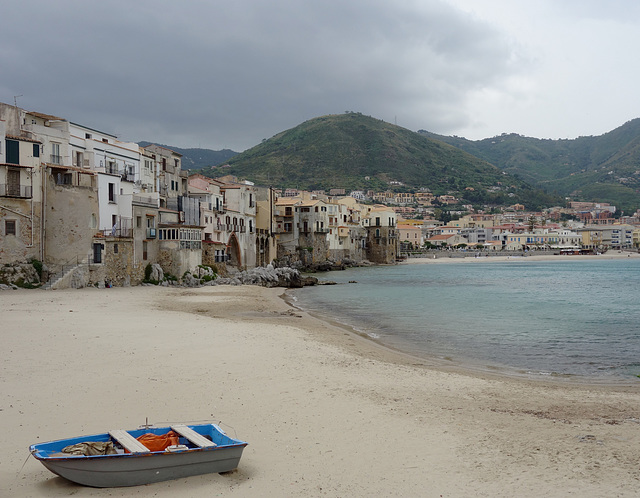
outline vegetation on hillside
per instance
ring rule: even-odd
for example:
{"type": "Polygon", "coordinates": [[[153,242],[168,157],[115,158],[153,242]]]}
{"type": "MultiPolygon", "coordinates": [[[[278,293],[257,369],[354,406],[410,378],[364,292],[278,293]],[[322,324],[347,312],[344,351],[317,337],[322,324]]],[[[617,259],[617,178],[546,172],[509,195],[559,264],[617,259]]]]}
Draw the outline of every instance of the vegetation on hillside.
{"type": "Polygon", "coordinates": [[[262,185],[310,190],[338,188],[382,191],[387,189],[409,191],[427,188],[437,195],[452,194],[470,203],[505,205],[521,202],[529,209],[537,209],[559,202],[558,198],[534,190],[524,182],[486,162],[460,149],[414,132],[359,113],[349,112],[341,115],[328,115],[309,120],[292,129],[285,131],[230,159],[224,167],[205,168],[201,172],[213,177],[232,174],[262,185]]]}
{"type": "Polygon", "coordinates": [[[628,212],[640,208],[640,119],[635,119],[612,131],[600,136],[581,137],[571,140],[545,140],[521,136],[517,134],[506,134],[478,141],[472,141],[458,137],[447,137],[421,131],[424,136],[440,140],[485,160],[531,184],[547,191],[579,200],[609,202],[628,212]]]}

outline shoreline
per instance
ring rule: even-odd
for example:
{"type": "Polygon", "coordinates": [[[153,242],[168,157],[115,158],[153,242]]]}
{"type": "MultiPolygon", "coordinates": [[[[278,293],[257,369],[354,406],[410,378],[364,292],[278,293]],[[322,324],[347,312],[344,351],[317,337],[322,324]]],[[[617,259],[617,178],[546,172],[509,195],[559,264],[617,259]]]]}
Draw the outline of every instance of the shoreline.
{"type": "MultiPolygon", "coordinates": [[[[498,379],[512,379],[520,381],[557,385],[610,388],[631,391],[640,388],[640,382],[636,376],[591,376],[540,371],[534,372],[518,367],[501,364],[487,364],[468,358],[461,357],[456,359],[426,354],[419,354],[391,345],[358,329],[354,325],[318,311],[308,310],[298,304],[295,297],[290,295],[288,290],[282,295],[287,304],[320,320],[341,328],[383,349],[405,358],[405,360],[394,360],[403,363],[413,364],[422,362],[432,368],[467,375],[498,379]]],[[[413,258],[399,263],[399,265],[426,264],[476,264],[488,262],[495,263],[508,263],[564,261],[594,261],[640,259],[640,254],[633,253],[629,256],[625,253],[612,253],[596,255],[571,255],[493,256],[487,258],[465,257],[443,257],[435,259],[425,258],[413,258]]],[[[323,275],[331,281],[331,271],[323,275]]],[[[304,292],[306,289],[294,289],[293,292],[304,292]]],[[[357,271],[357,267],[351,270],[357,271]]]]}
{"type": "Polygon", "coordinates": [[[439,256],[436,258],[407,258],[398,264],[431,264],[454,263],[503,262],[544,261],[596,261],[623,259],[640,259],[640,253],[622,252],[617,252],[609,251],[609,252],[597,255],[539,255],[534,253],[523,256],[521,255],[496,255],[476,257],[470,254],[467,256],[460,253],[453,253],[457,256],[439,256]]]}
{"type": "Polygon", "coordinates": [[[546,496],[574,494],[584,496],[636,496],[638,479],[637,448],[640,443],[640,394],[638,390],[539,382],[462,373],[412,359],[288,305],[280,288],[219,286],[189,289],[148,287],[49,291],[16,291],[1,295],[0,308],[5,345],[0,420],[8,431],[0,461],[0,489],[12,496],[66,496],[80,492],[84,496],[212,496],[390,496],[546,496]],[[224,429],[249,442],[237,471],[226,475],[207,475],[131,488],[98,489],[79,487],[53,475],[27,453],[28,444],[119,428],[133,429],[147,418],[158,425],[167,421],[222,420],[224,429]]]}
{"type": "MultiPolygon", "coordinates": [[[[496,380],[523,382],[529,382],[550,387],[555,386],[600,389],[624,392],[637,392],[640,387],[640,381],[619,377],[614,380],[609,380],[605,377],[590,378],[586,376],[538,373],[537,374],[514,367],[503,365],[485,365],[467,360],[453,360],[441,357],[427,355],[421,356],[385,343],[350,325],[330,316],[300,307],[290,295],[285,291],[280,297],[286,304],[328,326],[341,330],[365,342],[372,348],[379,349],[387,362],[405,366],[419,366],[444,372],[496,380]]],[[[317,337],[321,341],[323,337],[317,337]]]]}

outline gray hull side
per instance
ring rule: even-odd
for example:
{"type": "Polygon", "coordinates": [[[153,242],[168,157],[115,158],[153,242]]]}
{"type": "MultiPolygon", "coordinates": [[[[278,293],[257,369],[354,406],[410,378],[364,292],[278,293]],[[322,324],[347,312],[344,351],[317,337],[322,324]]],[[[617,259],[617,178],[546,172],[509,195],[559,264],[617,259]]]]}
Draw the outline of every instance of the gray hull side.
{"type": "Polygon", "coordinates": [[[72,458],[41,461],[50,471],[73,482],[92,487],[119,487],[134,486],[203,474],[225,472],[236,469],[239,463],[244,446],[208,450],[206,449],[176,453],[165,453],[146,455],[110,455],[98,458],[72,458]]]}

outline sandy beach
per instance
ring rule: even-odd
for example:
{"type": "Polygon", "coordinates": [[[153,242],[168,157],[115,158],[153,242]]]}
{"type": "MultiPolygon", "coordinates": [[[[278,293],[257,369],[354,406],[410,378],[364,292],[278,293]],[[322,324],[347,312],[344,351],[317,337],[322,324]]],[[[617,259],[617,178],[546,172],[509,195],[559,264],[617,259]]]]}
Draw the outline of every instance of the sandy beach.
{"type": "Polygon", "coordinates": [[[220,286],[193,289],[152,287],[43,291],[5,291],[0,294],[0,319],[3,343],[0,417],[5,433],[0,462],[0,495],[13,497],[62,496],[253,497],[276,496],[404,496],[441,497],[639,496],[640,476],[640,383],[614,387],[576,385],[478,375],[396,353],[345,330],[290,307],[281,297],[283,289],[220,286]],[[132,430],[146,420],[155,423],[215,421],[231,435],[249,442],[237,471],[224,475],[213,474],[131,488],[97,489],[78,486],[54,475],[28,454],[29,444],[119,428],[132,430]]]}

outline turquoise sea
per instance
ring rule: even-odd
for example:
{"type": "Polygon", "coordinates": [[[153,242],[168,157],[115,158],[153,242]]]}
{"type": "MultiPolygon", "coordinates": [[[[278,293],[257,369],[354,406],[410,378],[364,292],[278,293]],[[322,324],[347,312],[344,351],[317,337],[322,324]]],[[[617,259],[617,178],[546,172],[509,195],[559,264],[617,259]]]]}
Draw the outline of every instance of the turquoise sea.
{"type": "Polygon", "coordinates": [[[640,372],[640,259],[571,260],[569,255],[566,260],[529,261],[525,258],[513,258],[507,261],[424,264],[404,264],[393,266],[358,268],[316,275],[321,279],[332,280],[340,285],[308,287],[294,292],[295,304],[301,308],[339,321],[387,345],[419,357],[443,359],[464,366],[530,376],[556,376],[596,382],[632,381],[640,372]]]}

